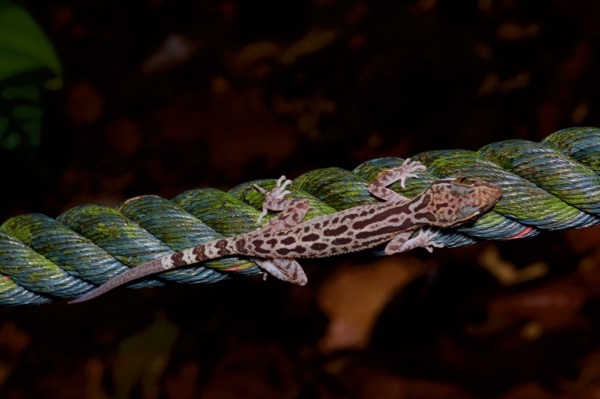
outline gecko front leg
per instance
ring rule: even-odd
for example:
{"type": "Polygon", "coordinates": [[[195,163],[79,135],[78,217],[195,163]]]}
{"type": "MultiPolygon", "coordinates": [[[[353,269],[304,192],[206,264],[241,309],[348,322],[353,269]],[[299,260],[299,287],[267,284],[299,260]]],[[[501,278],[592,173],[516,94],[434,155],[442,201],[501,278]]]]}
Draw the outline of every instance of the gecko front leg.
{"type": "MultiPolygon", "coordinates": [[[[309,204],[307,200],[301,199],[286,199],[285,196],[291,192],[285,188],[292,182],[284,177],[286,176],[281,176],[278,180],[275,188],[269,192],[256,184],[254,187],[266,196],[263,206],[263,210],[258,220],[259,224],[269,211],[281,211],[275,217],[271,218],[261,230],[262,234],[266,234],[295,226],[302,222],[309,208],[309,204]]],[[[305,285],[307,282],[307,277],[301,266],[296,260],[289,258],[274,258],[268,259],[252,258],[262,269],[278,279],[299,285],[305,285]]]]}
{"type": "Polygon", "coordinates": [[[382,200],[400,203],[408,201],[408,198],[390,189],[388,186],[398,181],[400,181],[401,188],[404,188],[406,179],[410,178],[417,177],[416,172],[427,170],[426,167],[418,161],[412,161],[408,157],[401,166],[385,170],[379,173],[376,180],[373,181],[368,187],[369,192],[382,200]]]}

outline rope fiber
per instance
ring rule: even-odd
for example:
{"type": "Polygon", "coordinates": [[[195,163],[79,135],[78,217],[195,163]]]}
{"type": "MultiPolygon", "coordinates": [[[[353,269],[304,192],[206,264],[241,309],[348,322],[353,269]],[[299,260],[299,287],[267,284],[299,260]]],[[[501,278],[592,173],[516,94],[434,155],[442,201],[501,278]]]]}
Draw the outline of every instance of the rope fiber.
{"type": "MultiPolygon", "coordinates": [[[[126,200],[115,208],[91,204],[71,208],[55,219],[41,214],[26,214],[10,218],[0,226],[0,306],[41,304],[64,298],[78,297],[125,270],[150,260],[213,240],[240,234],[258,228],[257,221],[264,198],[252,185],[259,184],[268,189],[275,187],[275,180],[259,180],[238,185],[227,193],[211,188],[190,190],[170,200],[154,196],[142,196],[126,200]]],[[[503,196],[493,209],[477,219],[476,223],[440,231],[434,241],[448,247],[466,246],[482,240],[500,240],[531,237],[543,230],[557,230],[579,228],[600,224],[600,128],[569,128],[554,133],[539,143],[522,140],[509,140],[490,144],[477,151],[455,150],[429,151],[411,157],[427,166],[427,171],[408,181],[404,190],[397,183],[391,187],[409,198],[416,196],[436,179],[460,176],[484,180],[502,187],[503,196]]],[[[351,171],[335,168],[313,170],[294,179],[290,196],[308,199],[311,205],[307,218],[330,214],[348,208],[377,201],[366,188],[380,171],[403,164],[401,158],[380,158],[365,162],[351,171]]],[[[199,265],[170,271],[133,283],[129,287],[156,287],[168,282],[189,283],[214,283],[228,278],[233,274],[252,275],[262,273],[254,263],[242,257],[229,257],[205,262],[199,265]]]]}

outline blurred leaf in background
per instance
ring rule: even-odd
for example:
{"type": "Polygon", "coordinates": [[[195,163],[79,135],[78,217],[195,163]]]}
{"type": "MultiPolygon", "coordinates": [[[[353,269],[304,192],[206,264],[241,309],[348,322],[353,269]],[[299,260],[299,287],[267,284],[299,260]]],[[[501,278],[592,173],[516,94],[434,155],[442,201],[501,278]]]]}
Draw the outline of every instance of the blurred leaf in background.
{"type": "Polygon", "coordinates": [[[0,147],[4,150],[13,150],[17,148],[29,148],[36,147],[41,142],[41,120],[42,116],[41,101],[41,88],[57,89],[62,86],[60,62],[51,44],[42,30],[25,9],[6,0],[0,0],[0,147]],[[53,77],[47,78],[49,71],[53,77]]]}

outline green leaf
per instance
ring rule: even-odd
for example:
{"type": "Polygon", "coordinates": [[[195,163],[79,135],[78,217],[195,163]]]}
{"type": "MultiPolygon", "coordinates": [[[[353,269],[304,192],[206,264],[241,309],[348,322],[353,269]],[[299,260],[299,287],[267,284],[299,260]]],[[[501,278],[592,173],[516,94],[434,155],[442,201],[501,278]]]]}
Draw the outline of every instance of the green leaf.
{"type": "Polygon", "coordinates": [[[6,0],[0,0],[0,81],[15,75],[40,69],[48,69],[58,75],[62,72],[60,62],[51,44],[42,30],[31,17],[26,10],[6,0]]]}
{"type": "Polygon", "coordinates": [[[9,150],[15,150],[19,148],[30,148],[38,146],[41,140],[41,128],[42,112],[40,104],[40,88],[34,84],[22,84],[20,85],[12,84],[6,87],[0,84],[0,149],[9,150]]]}

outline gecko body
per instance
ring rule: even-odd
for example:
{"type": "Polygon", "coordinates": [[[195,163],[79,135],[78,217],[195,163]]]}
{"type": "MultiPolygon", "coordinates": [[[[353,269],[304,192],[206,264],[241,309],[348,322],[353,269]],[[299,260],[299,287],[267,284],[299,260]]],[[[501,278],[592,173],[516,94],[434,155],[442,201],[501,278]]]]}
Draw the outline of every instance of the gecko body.
{"type": "Polygon", "coordinates": [[[369,187],[369,191],[386,202],[359,206],[303,221],[309,207],[307,200],[287,199],[285,188],[291,182],[283,177],[279,180],[276,188],[270,192],[258,187],[266,196],[260,220],[268,210],[282,211],[267,222],[263,228],[240,235],[208,242],[176,253],[152,260],[128,270],[74,301],[81,302],[98,296],[118,286],[149,275],[211,259],[234,255],[248,256],[265,270],[279,279],[302,285],[308,280],[296,258],[319,258],[368,249],[386,242],[385,254],[392,254],[423,246],[431,251],[431,247],[439,245],[432,242],[428,233],[422,230],[416,237],[411,238],[412,233],[421,226],[430,226],[444,228],[453,227],[472,219],[491,208],[502,197],[500,188],[484,181],[462,178],[439,180],[434,182],[418,196],[408,199],[386,187],[392,182],[400,180],[403,186],[405,178],[415,176],[415,172],[425,169],[423,165],[407,160],[402,166],[383,172],[369,187]]]}

